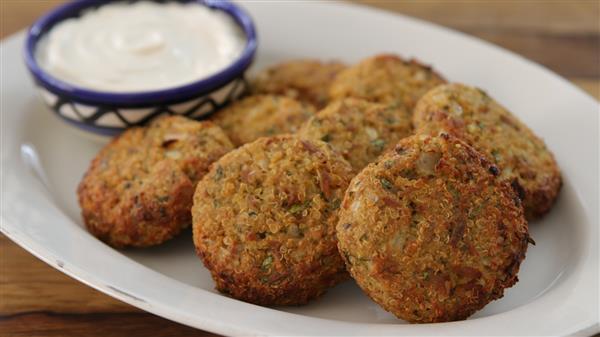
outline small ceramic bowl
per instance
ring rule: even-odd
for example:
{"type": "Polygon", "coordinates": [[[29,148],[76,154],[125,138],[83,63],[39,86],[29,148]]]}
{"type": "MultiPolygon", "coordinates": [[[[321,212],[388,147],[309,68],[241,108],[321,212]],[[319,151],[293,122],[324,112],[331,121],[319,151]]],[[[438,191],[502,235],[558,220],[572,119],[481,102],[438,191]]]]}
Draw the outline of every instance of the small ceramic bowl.
{"type": "Polygon", "coordinates": [[[112,0],[78,0],[59,7],[39,19],[29,30],[25,47],[25,61],[45,103],[61,118],[74,126],[98,135],[112,136],[131,126],[142,125],[160,115],[167,114],[178,114],[197,119],[202,119],[241,96],[246,91],[247,85],[244,74],[253,61],[257,46],[257,37],[252,19],[245,11],[230,2],[221,0],[179,0],[179,2],[193,2],[224,12],[232,17],[246,35],[246,43],[241,56],[225,69],[213,75],[186,85],[161,90],[126,93],[113,93],[87,89],[67,83],[45,72],[38,64],[35,57],[36,45],[40,38],[59,22],[66,19],[79,16],[85,10],[102,6],[112,0]]]}

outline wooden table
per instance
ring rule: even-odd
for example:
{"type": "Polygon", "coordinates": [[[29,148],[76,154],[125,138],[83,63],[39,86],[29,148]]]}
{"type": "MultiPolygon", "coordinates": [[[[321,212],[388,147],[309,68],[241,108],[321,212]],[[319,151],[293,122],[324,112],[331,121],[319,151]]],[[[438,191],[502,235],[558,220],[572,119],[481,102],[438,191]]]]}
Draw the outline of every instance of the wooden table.
{"type": "MultiPolygon", "coordinates": [[[[494,2],[474,1],[465,2],[435,1],[420,2],[404,1],[364,2],[369,5],[417,17],[463,31],[507,48],[544,65],[570,80],[596,98],[600,100],[600,7],[598,1],[555,1],[551,2],[531,1],[507,1],[494,2]]],[[[213,334],[190,328],[144,312],[101,293],[76,281],[43,263],[0,234],[0,336],[130,336],[209,336],[213,334]]],[[[64,1],[56,0],[0,0],[1,24],[0,37],[5,37],[29,25],[43,12],[64,1]]]]}

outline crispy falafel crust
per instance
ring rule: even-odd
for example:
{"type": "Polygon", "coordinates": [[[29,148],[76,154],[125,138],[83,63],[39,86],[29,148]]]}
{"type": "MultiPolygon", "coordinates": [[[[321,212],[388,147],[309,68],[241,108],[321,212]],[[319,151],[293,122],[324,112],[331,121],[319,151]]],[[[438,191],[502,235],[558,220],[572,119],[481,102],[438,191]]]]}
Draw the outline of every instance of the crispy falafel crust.
{"type": "Polygon", "coordinates": [[[387,152],[376,162],[368,166],[352,180],[343,201],[337,231],[339,249],[351,274],[363,290],[376,302],[399,318],[412,322],[439,322],[465,319],[491,301],[503,296],[503,290],[517,282],[517,272],[526,252],[529,235],[519,198],[508,184],[497,177],[498,169],[466,143],[446,134],[435,137],[417,135],[401,140],[394,151],[387,152]]]}
{"type": "Polygon", "coordinates": [[[393,54],[382,54],[367,58],[339,73],[330,87],[329,95],[332,100],[353,97],[379,103],[395,104],[410,113],[421,96],[431,89],[446,82],[442,76],[437,73],[430,67],[424,65],[415,59],[407,60],[393,54]]]}
{"type": "Polygon", "coordinates": [[[316,140],[321,140],[331,144],[334,149],[341,153],[357,172],[373,161],[386,150],[391,148],[401,139],[412,134],[411,114],[392,105],[377,104],[354,98],[347,98],[342,100],[331,103],[304,124],[298,133],[300,137],[316,140]]]}
{"type": "Polygon", "coordinates": [[[303,123],[315,113],[314,107],[307,103],[302,103],[291,98],[283,96],[267,95],[254,95],[235,102],[226,108],[218,112],[211,120],[221,127],[236,146],[240,146],[253,141],[261,137],[289,133],[295,133],[303,123]]]}
{"type": "Polygon", "coordinates": [[[318,108],[324,107],[329,101],[329,89],[332,82],[340,71],[346,68],[344,64],[336,61],[324,62],[318,60],[308,59],[301,59],[284,62],[274,65],[262,71],[251,81],[250,90],[252,94],[265,94],[284,95],[303,102],[307,102],[318,108]]]}
{"type": "Polygon", "coordinates": [[[561,173],[555,158],[540,138],[522,122],[480,89],[460,84],[450,84],[437,87],[426,94],[419,102],[414,112],[414,124],[420,131],[434,134],[443,131],[457,136],[473,146],[501,169],[501,177],[511,182],[522,198],[526,216],[530,220],[541,217],[551,209],[558,195],[562,185],[561,173]]]}
{"type": "Polygon", "coordinates": [[[260,139],[230,152],[214,164],[208,174],[199,182],[194,197],[194,205],[192,209],[194,243],[198,254],[211,273],[218,290],[240,300],[262,305],[299,305],[319,296],[328,288],[349,277],[337,250],[335,236],[335,226],[337,222],[337,210],[351,177],[351,166],[326,144],[286,135],[260,139]]]}
{"type": "Polygon", "coordinates": [[[195,184],[208,170],[210,164],[232,149],[233,145],[220,128],[210,122],[198,122],[177,116],[159,118],[147,127],[130,129],[114,139],[97,154],[78,187],[78,196],[84,222],[91,233],[114,247],[124,247],[128,246],[141,247],[156,245],[170,239],[191,223],[191,210],[195,184]]]}

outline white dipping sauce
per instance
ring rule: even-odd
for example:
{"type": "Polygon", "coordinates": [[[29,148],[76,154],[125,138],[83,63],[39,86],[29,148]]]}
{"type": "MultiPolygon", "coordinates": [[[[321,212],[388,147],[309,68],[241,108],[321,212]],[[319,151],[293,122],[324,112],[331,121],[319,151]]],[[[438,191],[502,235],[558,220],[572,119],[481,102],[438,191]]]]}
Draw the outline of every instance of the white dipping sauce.
{"type": "Polygon", "coordinates": [[[131,4],[123,3],[111,3],[86,12],[81,17],[66,20],[59,23],[43,36],[36,48],[36,58],[41,68],[55,77],[71,84],[90,89],[114,92],[132,92],[165,89],[187,84],[207,77],[225,68],[240,56],[246,41],[244,33],[232,18],[222,11],[214,10],[196,3],[159,3],[142,1],[131,4]]]}

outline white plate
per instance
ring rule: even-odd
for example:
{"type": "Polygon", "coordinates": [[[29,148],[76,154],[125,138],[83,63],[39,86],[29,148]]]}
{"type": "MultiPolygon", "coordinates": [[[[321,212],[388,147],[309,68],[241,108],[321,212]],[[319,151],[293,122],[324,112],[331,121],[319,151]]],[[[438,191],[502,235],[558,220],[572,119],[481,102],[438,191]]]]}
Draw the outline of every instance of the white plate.
{"type": "Polygon", "coordinates": [[[100,145],[82,138],[56,118],[39,102],[22,61],[23,33],[2,42],[2,155],[2,232],[47,263],[89,285],[119,299],[150,312],[187,325],[223,334],[263,335],[490,335],[542,335],[591,334],[598,331],[598,103],[563,79],[545,69],[511,53],[462,34],[416,20],[362,7],[329,3],[254,3],[245,4],[257,23],[261,43],[255,68],[284,59],[305,57],[338,58],[351,62],[385,51],[418,58],[432,64],[450,80],[481,86],[540,134],[554,152],[563,172],[564,186],[557,205],[547,217],[529,227],[538,246],[530,247],[516,286],[506,291],[504,298],[492,303],[466,321],[439,324],[407,325],[373,303],[350,281],[333,289],[324,297],[306,306],[289,308],[265,308],[230,299],[217,293],[207,271],[194,254],[189,231],[168,244],[154,249],[117,251],[96,240],[83,228],[75,193],[77,184],[100,145]]]}

